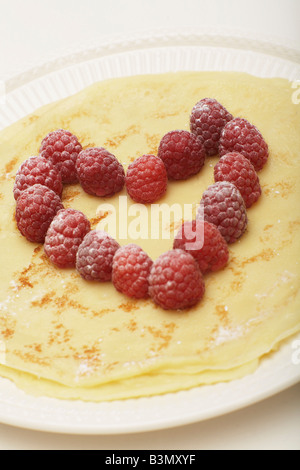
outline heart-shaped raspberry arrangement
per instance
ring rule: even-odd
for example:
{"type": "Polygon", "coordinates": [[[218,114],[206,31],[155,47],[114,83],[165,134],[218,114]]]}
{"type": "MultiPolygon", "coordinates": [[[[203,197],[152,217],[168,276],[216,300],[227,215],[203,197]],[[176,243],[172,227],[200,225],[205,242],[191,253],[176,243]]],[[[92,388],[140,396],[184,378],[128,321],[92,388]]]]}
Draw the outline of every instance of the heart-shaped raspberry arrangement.
{"type": "Polygon", "coordinates": [[[216,99],[206,98],[195,104],[190,115],[190,132],[185,130],[172,130],[162,137],[157,155],[143,155],[130,164],[126,172],[116,157],[103,147],[83,149],[77,137],[70,132],[62,129],[49,133],[41,143],[39,155],[26,160],[17,171],[14,187],[14,196],[16,200],[16,220],[19,232],[31,242],[44,243],[44,250],[52,263],[61,268],[74,267],[84,279],[91,282],[112,282],[118,291],[132,298],[140,299],[149,297],[164,309],[185,309],[199,303],[205,292],[204,277],[206,273],[222,269],[227,265],[229,257],[228,245],[238,240],[246,230],[248,220],[246,210],[256,202],[262,193],[257,172],[262,169],[268,158],[268,146],[257,128],[244,118],[234,117],[216,99]],[[207,158],[218,154],[220,158],[214,169],[214,183],[204,191],[195,220],[184,222],[175,236],[172,248],[153,261],[138,245],[132,243],[122,246],[106,232],[91,229],[90,222],[82,212],[74,209],[64,209],[61,198],[64,184],[80,183],[86,193],[100,197],[109,197],[119,192],[125,187],[130,198],[138,203],[150,204],[159,200],[167,192],[168,180],[185,180],[200,172],[207,158]]]}

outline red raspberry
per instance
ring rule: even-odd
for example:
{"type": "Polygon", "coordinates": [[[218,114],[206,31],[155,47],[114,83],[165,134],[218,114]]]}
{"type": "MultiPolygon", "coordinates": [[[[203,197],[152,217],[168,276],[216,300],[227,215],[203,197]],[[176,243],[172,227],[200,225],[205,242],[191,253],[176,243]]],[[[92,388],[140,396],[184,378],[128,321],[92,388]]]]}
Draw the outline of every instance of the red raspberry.
{"type": "Polygon", "coordinates": [[[74,209],[63,209],[56,214],[46,234],[44,248],[47,255],[52,263],[61,268],[75,267],[76,263],[76,257],[77,251],[85,236],[90,231],[90,222],[82,212],[74,209]]]}
{"type": "Polygon", "coordinates": [[[242,236],[246,229],[248,220],[244,201],[239,191],[234,184],[225,181],[215,183],[207,188],[207,189],[203,194],[197,218],[201,220],[203,211],[204,220],[205,220],[217,226],[227,243],[232,243],[242,236]]]}
{"type": "Polygon", "coordinates": [[[191,254],[198,263],[201,271],[204,274],[211,271],[216,271],[222,269],[228,263],[229,253],[227,243],[216,226],[206,221],[199,220],[190,221],[184,222],[182,226],[177,233],[174,240],[173,247],[175,249],[181,249],[191,254]]]}
{"type": "Polygon", "coordinates": [[[96,230],[92,230],[85,236],[77,252],[76,261],[76,267],[81,276],[86,280],[105,281],[110,281],[112,276],[112,266],[113,258],[116,252],[120,247],[117,241],[112,238],[104,231],[96,230]]]}
{"type": "Polygon", "coordinates": [[[82,148],[81,144],[79,142],[77,137],[67,130],[59,129],[48,134],[42,141],[39,151],[40,155],[51,161],[58,168],[61,173],[63,183],[69,184],[78,182],[76,171],[76,160],[82,148]]]}
{"type": "Polygon", "coordinates": [[[151,267],[153,263],[149,256],[138,246],[133,244],[122,246],[116,253],[113,260],[112,281],[116,289],[120,292],[127,295],[127,296],[139,299],[148,297],[148,279],[151,267]]]}
{"type": "Polygon", "coordinates": [[[17,171],[13,191],[15,200],[17,200],[23,190],[35,184],[40,184],[53,190],[61,198],[63,188],[61,174],[51,162],[40,156],[31,157],[24,162],[22,164],[17,171]]]}
{"type": "Polygon", "coordinates": [[[224,127],[233,117],[226,109],[226,108],[215,99],[211,98],[204,98],[197,103],[193,108],[190,117],[190,129],[192,133],[202,138],[203,143],[207,156],[213,156],[219,153],[219,144],[221,132],[224,127]]]}
{"type": "Polygon", "coordinates": [[[149,278],[149,294],[153,301],[164,309],[182,309],[194,306],[204,296],[205,286],[202,274],[196,261],[190,254],[180,249],[175,249],[162,254],[153,264],[149,278]]]}
{"type": "Polygon", "coordinates": [[[122,190],[125,182],[125,173],[123,167],[116,157],[102,147],[84,149],[79,155],[76,164],[79,181],[86,193],[100,197],[111,196],[122,190]]]}
{"type": "Polygon", "coordinates": [[[162,159],[165,165],[169,179],[184,180],[197,173],[202,169],[205,161],[205,151],[201,139],[196,137],[194,134],[184,130],[173,130],[164,135],[160,142],[158,150],[158,157],[162,159]]]}
{"type": "Polygon", "coordinates": [[[214,168],[214,176],[215,182],[220,181],[227,181],[233,183],[239,190],[244,200],[246,207],[247,208],[251,207],[253,203],[257,201],[261,194],[261,188],[258,176],[251,162],[241,154],[237,152],[233,152],[223,155],[214,168]]]}
{"type": "Polygon", "coordinates": [[[16,220],[18,228],[20,231],[30,242],[43,243],[45,238],[46,233],[54,217],[59,210],[63,209],[63,205],[58,195],[53,191],[47,187],[39,184],[35,184],[22,191],[16,203],[16,220]]]}
{"type": "Polygon", "coordinates": [[[126,188],[128,193],[133,200],[139,203],[153,203],[162,197],[165,192],[166,192],[168,180],[166,169],[161,159],[152,155],[143,155],[135,160],[134,162],[129,165],[126,175],[126,188]]]}
{"type": "Polygon", "coordinates": [[[256,171],[261,170],[268,158],[268,146],[259,130],[252,124],[244,118],[235,118],[226,124],[221,134],[219,152],[221,157],[227,153],[235,151],[240,153],[250,160],[256,171]]]}

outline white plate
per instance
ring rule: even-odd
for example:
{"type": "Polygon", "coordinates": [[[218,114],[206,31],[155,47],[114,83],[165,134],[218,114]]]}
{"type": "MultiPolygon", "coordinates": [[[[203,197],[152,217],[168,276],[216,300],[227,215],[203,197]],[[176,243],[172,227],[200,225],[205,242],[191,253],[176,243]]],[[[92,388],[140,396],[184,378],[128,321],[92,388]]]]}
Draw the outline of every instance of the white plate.
{"type": "MultiPolygon", "coordinates": [[[[230,70],[246,72],[263,77],[277,76],[295,81],[300,78],[300,51],[286,49],[276,44],[229,36],[186,34],[158,34],[147,37],[111,42],[95,48],[55,60],[11,79],[6,84],[6,93],[0,106],[0,130],[39,107],[50,102],[70,95],[99,80],[120,76],[183,70],[230,70]]],[[[38,430],[79,434],[114,434],[163,429],[215,417],[257,402],[283,390],[300,381],[300,336],[283,344],[279,351],[263,360],[255,373],[235,381],[197,388],[187,391],[155,397],[100,403],[86,403],[78,401],[66,401],[42,397],[38,398],[27,395],[8,380],[0,378],[0,421],[7,424],[38,430]]]]}

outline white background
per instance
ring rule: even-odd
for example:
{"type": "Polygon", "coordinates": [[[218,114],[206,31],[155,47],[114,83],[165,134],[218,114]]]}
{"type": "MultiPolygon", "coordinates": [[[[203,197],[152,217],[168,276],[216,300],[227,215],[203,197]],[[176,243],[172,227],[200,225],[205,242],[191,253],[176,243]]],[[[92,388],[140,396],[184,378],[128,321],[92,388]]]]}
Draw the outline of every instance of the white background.
{"type": "Polygon", "coordinates": [[[19,72],[67,53],[85,49],[103,42],[104,37],[120,35],[128,35],[148,31],[170,29],[179,32],[190,29],[194,31],[225,29],[230,32],[249,33],[254,38],[269,37],[277,39],[283,44],[300,48],[300,32],[299,28],[300,4],[298,0],[153,0],[4,0],[0,0],[0,78],[4,79],[19,72]]]}
{"type": "MultiPolygon", "coordinates": [[[[272,40],[289,47],[300,49],[300,32],[299,28],[300,4],[298,0],[153,0],[0,0],[0,80],[4,80],[60,56],[94,47],[106,41],[108,37],[129,36],[165,30],[174,32],[203,31],[222,32],[245,35],[257,39],[272,40]]],[[[300,449],[300,384],[273,397],[239,411],[203,422],[172,429],[119,436],[78,436],[54,434],[20,429],[0,424],[0,450],[9,449],[166,449],[300,449]]]]}

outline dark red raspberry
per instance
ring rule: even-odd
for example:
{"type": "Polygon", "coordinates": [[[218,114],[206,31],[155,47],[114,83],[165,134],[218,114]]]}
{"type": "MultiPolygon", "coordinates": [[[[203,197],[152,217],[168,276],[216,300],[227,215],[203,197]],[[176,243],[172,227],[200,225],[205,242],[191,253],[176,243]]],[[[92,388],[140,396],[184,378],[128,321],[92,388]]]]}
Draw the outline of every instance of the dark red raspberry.
{"type": "Polygon", "coordinates": [[[201,300],[205,291],[205,286],[203,277],[198,264],[190,254],[180,249],[174,249],[162,254],[153,264],[149,278],[149,292],[150,296],[154,302],[166,310],[171,309],[184,309],[193,306],[201,300]]]}
{"type": "Polygon", "coordinates": [[[107,232],[98,230],[91,230],[84,238],[77,252],[76,261],[76,267],[81,276],[86,280],[97,281],[110,281],[112,277],[112,266],[113,258],[116,252],[120,247],[117,241],[110,236],[107,232]]]}
{"type": "Polygon", "coordinates": [[[219,144],[221,132],[224,127],[234,117],[226,109],[226,108],[215,99],[211,98],[204,98],[197,103],[193,108],[190,117],[190,129],[192,133],[202,138],[203,143],[207,156],[213,156],[219,153],[219,144]]]}
{"type": "Polygon", "coordinates": [[[45,240],[44,249],[51,262],[57,266],[62,268],[75,267],[76,263],[76,257],[77,251],[85,236],[90,230],[90,222],[82,212],[74,209],[63,209],[57,213],[51,223],[46,235],[45,240]]]}
{"type": "Polygon", "coordinates": [[[267,161],[269,153],[268,150],[268,146],[258,128],[252,124],[247,120],[243,118],[235,118],[226,124],[221,134],[219,152],[221,157],[222,156],[230,152],[238,152],[248,158],[253,165],[256,171],[261,170],[267,161]]]}
{"type": "Polygon", "coordinates": [[[204,274],[211,271],[216,271],[225,267],[228,262],[229,256],[229,252],[227,244],[225,240],[216,226],[206,221],[201,220],[185,221],[176,234],[173,245],[173,249],[181,249],[191,254],[198,263],[201,271],[204,274]]]}
{"type": "Polygon", "coordinates": [[[244,201],[239,191],[234,184],[225,181],[215,183],[207,188],[207,189],[203,194],[197,218],[201,220],[202,216],[207,221],[217,226],[227,243],[232,243],[239,239],[246,230],[248,220],[244,201]]]}
{"type": "Polygon", "coordinates": [[[122,190],[125,182],[125,173],[123,167],[116,157],[104,148],[103,147],[87,148],[79,154],[76,165],[79,182],[86,193],[100,197],[111,196],[122,190]]]}
{"type": "Polygon", "coordinates": [[[61,173],[63,183],[69,184],[78,182],[76,171],[76,160],[82,148],[78,138],[69,131],[63,129],[59,129],[48,134],[42,141],[39,152],[41,156],[51,161],[58,168],[61,173]]]}
{"type": "Polygon", "coordinates": [[[221,157],[219,161],[214,168],[214,176],[215,182],[220,181],[227,181],[233,183],[239,190],[245,202],[246,208],[251,207],[259,198],[261,194],[261,188],[258,176],[251,162],[241,154],[237,152],[231,152],[221,157]]]}
{"type": "Polygon", "coordinates": [[[112,281],[116,289],[120,292],[127,295],[127,296],[139,299],[148,297],[148,279],[153,262],[149,256],[138,245],[132,244],[121,247],[116,253],[113,260],[112,281]]]}
{"type": "Polygon", "coordinates": [[[53,191],[47,187],[39,184],[35,184],[22,191],[16,203],[16,213],[15,215],[18,228],[23,236],[25,236],[30,242],[43,243],[45,238],[46,233],[54,217],[59,210],[63,209],[63,205],[58,195],[53,191]]]}
{"type": "Polygon", "coordinates": [[[17,200],[23,190],[35,184],[40,184],[53,190],[61,198],[63,188],[61,175],[57,168],[49,161],[39,155],[28,159],[20,166],[16,174],[13,191],[15,200],[17,200]]]}
{"type": "Polygon", "coordinates": [[[127,171],[125,180],[127,192],[133,200],[139,203],[153,203],[162,197],[166,193],[168,180],[166,169],[161,159],[153,155],[143,155],[130,164],[127,171]]]}
{"type": "Polygon", "coordinates": [[[188,178],[193,175],[197,174],[203,167],[205,160],[205,151],[201,139],[196,137],[195,135],[185,130],[173,130],[164,135],[160,142],[158,150],[158,157],[162,159],[166,168],[169,179],[179,180],[183,180],[188,178]]]}

